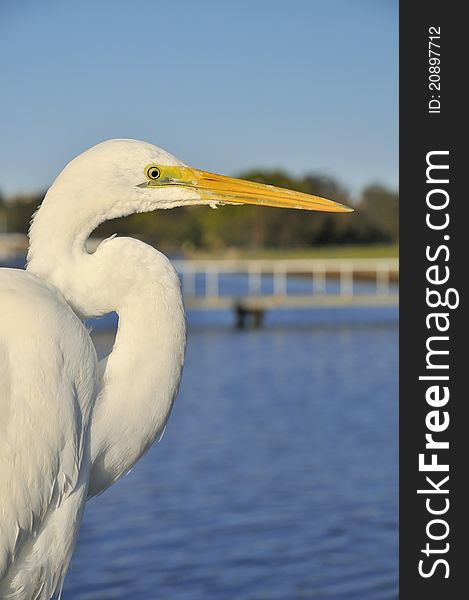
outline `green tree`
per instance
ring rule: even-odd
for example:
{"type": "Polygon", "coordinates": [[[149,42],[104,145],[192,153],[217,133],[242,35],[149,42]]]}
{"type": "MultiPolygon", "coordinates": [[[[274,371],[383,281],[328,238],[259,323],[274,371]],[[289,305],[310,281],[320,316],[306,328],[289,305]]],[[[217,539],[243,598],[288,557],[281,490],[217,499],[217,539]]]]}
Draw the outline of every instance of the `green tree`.
{"type": "MultiPolygon", "coordinates": [[[[247,248],[251,249],[301,247],[305,248],[318,245],[339,244],[361,244],[398,242],[398,194],[382,185],[373,185],[366,188],[358,200],[354,214],[309,212],[261,207],[227,205],[217,210],[206,207],[183,207],[146,214],[138,214],[104,223],[93,233],[99,237],[106,237],[114,233],[134,236],[157,246],[164,251],[175,254],[194,249],[220,250],[226,248],[247,248]]],[[[351,199],[347,190],[332,178],[312,173],[299,178],[280,170],[264,170],[258,169],[240,173],[241,178],[296,190],[328,198],[351,206],[351,199]]],[[[8,231],[27,232],[31,217],[43,198],[43,194],[30,195],[19,195],[4,201],[0,196],[0,214],[5,214],[8,231]]]]}
{"type": "Polygon", "coordinates": [[[397,242],[399,238],[399,197],[396,193],[380,185],[373,185],[368,187],[363,191],[362,198],[360,205],[360,212],[364,219],[368,230],[375,233],[380,237],[380,241],[393,242],[397,242]]]}

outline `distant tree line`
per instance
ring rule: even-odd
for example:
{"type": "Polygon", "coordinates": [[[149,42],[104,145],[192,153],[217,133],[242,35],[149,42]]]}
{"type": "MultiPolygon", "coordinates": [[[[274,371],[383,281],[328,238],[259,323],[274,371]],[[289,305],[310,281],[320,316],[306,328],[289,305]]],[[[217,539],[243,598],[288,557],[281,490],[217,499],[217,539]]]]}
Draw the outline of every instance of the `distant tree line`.
{"type": "MultiPolygon", "coordinates": [[[[95,235],[105,237],[115,233],[134,236],[154,244],[167,251],[234,248],[305,248],[319,245],[397,243],[398,239],[398,207],[399,201],[397,192],[380,185],[371,185],[364,189],[357,202],[351,203],[349,192],[332,178],[314,174],[309,174],[303,177],[295,177],[283,171],[254,170],[239,174],[241,178],[288,188],[313,194],[354,206],[355,212],[351,214],[316,213],[260,207],[227,205],[216,211],[208,207],[187,207],[160,211],[156,214],[140,214],[104,223],[96,230],[95,235]]],[[[42,194],[12,197],[7,200],[0,198],[0,226],[10,232],[27,232],[31,217],[43,198],[42,194]]]]}

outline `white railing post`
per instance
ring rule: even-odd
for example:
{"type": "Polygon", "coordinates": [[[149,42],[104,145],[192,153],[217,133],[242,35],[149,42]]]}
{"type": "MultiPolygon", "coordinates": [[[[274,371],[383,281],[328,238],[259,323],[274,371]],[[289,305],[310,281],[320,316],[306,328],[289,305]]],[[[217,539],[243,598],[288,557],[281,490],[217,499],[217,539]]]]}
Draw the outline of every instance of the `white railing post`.
{"type": "Polygon", "coordinates": [[[183,272],[182,270],[183,290],[184,294],[189,297],[194,297],[196,294],[196,275],[195,270],[191,267],[187,267],[185,266],[183,272]]]}
{"type": "Polygon", "coordinates": [[[286,267],[282,264],[279,265],[275,265],[274,272],[274,277],[273,288],[274,296],[287,296],[287,282],[286,267]]]}
{"type": "Polygon", "coordinates": [[[216,266],[210,265],[212,266],[207,266],[205,274],[206,282],[206,296],[211,297],[219,297],[219,291],[218,270],[216,266]]]}
{"type": "Polygon", "coordinates": [[[261,271],[260,267],[256,264],[249,264],[248,271],[248,295],[254,296],[261,295],[262,280],[261,271]]]}
{"type": "Polygon", "coordinates": [[[380,266],[376,272],[377,288],[377,294],[388,295],[390,292],[389,285],[390,281],[390,277],[389,266],[388,265],[384,266],[380,266]]]}
{"type": "Polygon", "coordinates": [[[353,270],[349,264],[347,264],[340,267],[340,296],[349,296],[353,295],[353,270]]]}
{"type": "Polygon", "coordinates": [[[313,294],[315,293],[322,294],[326,294],[327,289],[326,288],[326,272],[324,264],[321,264],[314,267],[313,272],[313,294]]]}

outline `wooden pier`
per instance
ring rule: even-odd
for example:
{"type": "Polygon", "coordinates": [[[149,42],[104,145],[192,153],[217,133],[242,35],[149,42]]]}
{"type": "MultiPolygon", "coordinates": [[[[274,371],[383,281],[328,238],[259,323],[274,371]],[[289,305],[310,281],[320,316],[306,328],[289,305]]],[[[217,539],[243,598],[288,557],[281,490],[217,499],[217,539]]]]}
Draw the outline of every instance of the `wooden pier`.
{"type": "Polygon", "coordinates": [[[396,306],[398,302],[399,263],[397,259],[358,259],[296,259],[274,260],[189,260],[173,262],[181,277],[186,307],[193,309],[227,309],[235,311],[239,328],[250,322],[255,326],[261,326],[264,313],[268,310],[303,308],[396,306]],[[245,291],[237,293],[225,288],[230,276],[237,276],[246,280],[245,291]],[[301,282],[300,289],[293,290],[290,282],[301,282]]]}

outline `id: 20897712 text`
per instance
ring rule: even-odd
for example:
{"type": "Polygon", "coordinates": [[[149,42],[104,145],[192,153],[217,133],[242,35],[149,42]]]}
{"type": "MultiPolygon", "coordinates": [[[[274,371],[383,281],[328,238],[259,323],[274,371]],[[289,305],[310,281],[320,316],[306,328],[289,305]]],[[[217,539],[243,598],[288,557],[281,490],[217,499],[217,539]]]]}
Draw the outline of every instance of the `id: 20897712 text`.
{"type": "Polygon", "coordinates": [[[441,28],[432,26],[428,31],[428,89],[430,93],[430,96],[428,104],[428,112],[431,114],[439,114],[441,109],[441,74],[440,32],[441,28]]]}

